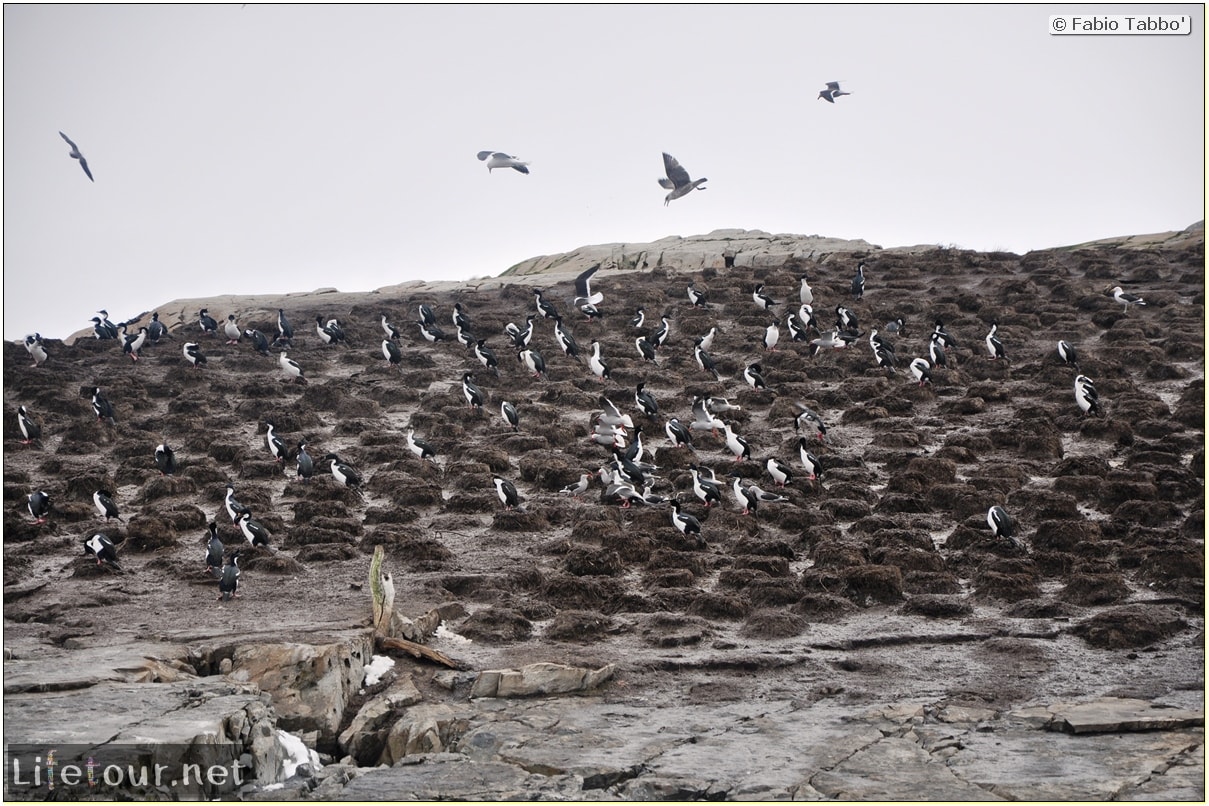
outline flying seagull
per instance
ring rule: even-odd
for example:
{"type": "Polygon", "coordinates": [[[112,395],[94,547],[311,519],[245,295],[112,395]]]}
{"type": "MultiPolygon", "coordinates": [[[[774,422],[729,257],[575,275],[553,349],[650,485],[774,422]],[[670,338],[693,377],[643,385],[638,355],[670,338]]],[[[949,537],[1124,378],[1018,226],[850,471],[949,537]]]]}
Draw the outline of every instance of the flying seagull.
{"type": "MultiPolygon", "coordinates": [[[[674,157],[665,152],[662,154],[667,178],[661,178],[657,181],[664,188],[673,191],[665,197],[665,207],[673,200],[686,195],[703,184],[708,179],[704,178],[692,180],[687,172],[674,157]]],[[[707,189],[701,186],[702,190],[707,189]]]]}
{"type": "Polygon", "coordinates": [[[840,86],[838,81],[832,81],[826,83],[826,89],[820,91],[818,98],[824,99],[831,103],[835,103],[835,98],[842,96],[852,94],[848,92],[841,91],[840,86]]]}
{"type": "Polygon", "coordinates": [[[490,172],[495,168],[512,168],[523,174],[529,174],[528,163],[522,162],[517,158],[506,154],[502,152],[495,152],[488,150],[478,152],[477,157],[480,161],[487,160],[487,166],[490,172]]]}
{"type": "Polygon", "coordinates": [[[598,291],[593,293],[590,286],[590,279],[600,267],[599,263],[582,272],[575,280],[576,295],[573,304],[580,307],[584,304],[595,306],[603,301],[603,293],[598,291]]]}
{"type": "Polygon", "coordinates": [[[87,161],[79,150],[75,143],[61,131],[59,133],[63,140],[67,142],[71,148],[69,156],[79,161],[80,166],[91,181],[95,181],[88,166],[87,161]]]}

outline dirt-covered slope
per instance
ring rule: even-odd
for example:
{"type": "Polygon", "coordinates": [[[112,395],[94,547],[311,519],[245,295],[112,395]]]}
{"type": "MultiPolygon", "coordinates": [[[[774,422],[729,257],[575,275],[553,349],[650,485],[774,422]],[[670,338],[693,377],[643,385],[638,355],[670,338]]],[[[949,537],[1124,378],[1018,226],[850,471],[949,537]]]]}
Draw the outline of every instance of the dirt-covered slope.
{"type": "MultiPolygon", "coordinates": [[[[489,289],[312,296],[287,311],[296,330],[289,356],[304,368],[307,384],[290,382],[270,355],[181,324],[134,362],[112,341],[46,342],[49,360],[35,368],[22,345],[5,344],[4,549],[6,645],[62,647],[230,639],[246,635],[304,636],[318,625],[365,623],[369,604],[363,585],[372,548],[384,545],[403,608],[413,616],[443,604],[450,629],[474,640],[453,650],[477,668],[546,660],[622,666],[617,679],[654,691],[685,692],[677,668],[711,668],[716,688],[693,688],[700,702],[771,685],[775,653],[838,653],[817,675],[797,671],[794,685],[816,699],[877,690],[908,696],[915,682],[933,694],[1003,709],[1045,695],[1146,689],[1152,697],[1202,678],[1204,546],[1204,256],[1202,235],[1140,249],[1108,244],[1019,255],[943,249],[789,257],[780,265],[596,273],[603,317],[589,321],[572,308],[573,287],[565,278],[544,287],[580,346],[580,361],[562,354],[549,320],[535,318],[532,345],[548,362],[544,379],[527,372],[503,331],[534,313],[533,277],[489,289]],[[582,499],[558,491],[612,458],[589,438],[603,395],[632,416],[654,469],[651,494],[678,500],[701,524],[700,541],[675,530],[666,504],[622,508],[605,497],[598,475],[582,499]],[[968,632],[976,637],[951,644],[952,667],[921,682],[891,659],[845,666],[838,656],[893,622],[898,633],[968,632]],[[663,428],[670,416],[690,423],[694,396],[722,396],[741,408],[718,415],[750,444],[750,459],[737,463],[721,437],[696,431],[695,449],[670,447],[663,428]],[[785,315],[798,310],[801,275],[809,276],[819,328],[832,328],[838,304],[855,312],[862,337],[845,349],[819,352],[790,338],[785,315]],[[429,305],[450,337],[455,301],[499,358],[498,377],[457,341],[429,343],[416,325],[419,304],[429,305]],[[203,570],[206,524],[213,519],[228,550],[243,546],[241,598],[223,604],[203,570]],[[228,482],[271,534],[272,552],[252,549],[222,508],[228,482]],[[907,364],[924,355],[937,319],[957,341],[927,386],[915,383],[907,364]],[[275,462],[264,441],[268,421],[293,450],[303,439],[320,468],[308,483],[297,478],[294,460],[275,462]],[[731,490],[731,473],[787,497],[744,515],[731,490]],[[124,574],[101,568],[83,552],[84,540],[99,531],[116,542],[124,574]],[[715,470],[723,488],[723,504],[706,509],[692,492],[691,465],[715,470]],[[634,342],[667,313],[671,334],[653,364],[640,358],[634,342]],[[358,467],[366,480],[359,494],[340,486],[320,459],[329,452],[358,467]],[[1104,415],[1087,417],[1075,404],[1074,379],[1080,372],[1095,381],[1104,415]],[[1016,541],[994,538],[985,518],[992,505],[1002,506],[1016,522],[1016,541]],[[383,356],[382,314],[401,329],[402,363],[393,367],[383,356]],[[898,371],[878,368],[868,340],[875,327],[893,343],[898,371]],[[692,347],[712,327],[719,381],[698,367],[692,347]],[[91,501],[95,489],[111,490],[124,520],[103,523],[91,501]],[[526,502],[521,511],[503,509],[492,476],[510,479],[526,502]],[[23,445],[15,411],[22,404],[43,427],[40,441],[23,445]],[[794,428],[799,401],[822,415],[827,436],[794,428]],[[49,521],[35,525],[25,505],[34,490],[50,493],[49,521]],[[170,478],[159,473],[152,452],[165,441],[175,450],[179,468],[170,478]],[[460,380],[468,370],[488,398],[482,410],[467,407],[460,380]],[[315,318],[338,318],[348,341],[323,345],[315,318]],[[95,385],[112,401],[114,422],[97,421],[89,397],[95,385]],[[594,339],[611,370],[608,381],[594,377],[586,362],[594,339]],[[811,481],[798,456],[803,435],[824,472],[811,481]],[[648,418],[634,404],[639,382],[656,397],[660,413],[648,418]],[[776,488],[764,466],[774,457],[793,471],[785,489],[776,488]],[[438,451],[433,463],[407,449],[408,428],[438,451]],[[1008,359],[992,361],[983,340],[994,322],[1008,359]],[[198,341],[209,361],[197,370],[181,354],[185,341],[198,341]],[[1013,643],[997,661],[975,646],[1007,635],[1013,643]],[[1060,338],[1078,349],[1079,369],[1062,364],[1055,349],[1060,338]],[[1126,311],[1110,292],[1117,284],[1147,301],[1126,311]],[[741,373],[759,362],[768,388],[750,389],[741,373]],[[781,341],[771,353],[760,342],[776,314],[781,341]],[[866,259],[864,298],[851,296],[851,277],[866,259]],[[689,305],[689,283],[709,292],[708,308],[689,305]],[[760,283],[777,304],[766,313],[751,298],[760,283]],[[520,411],[516,432],[499,415],[505,399],[520,411]],[[647,314],[641,331],[629,324],[639,305],[647,314]],[[887,333],[886,324],[901,317],[906,331],[887,333]]],[[[238,322],[274,338],[276,318],[267,311],[238,322]]],[[[229,311],[217,300],[208,307],[221,324],[229,311]]]]}

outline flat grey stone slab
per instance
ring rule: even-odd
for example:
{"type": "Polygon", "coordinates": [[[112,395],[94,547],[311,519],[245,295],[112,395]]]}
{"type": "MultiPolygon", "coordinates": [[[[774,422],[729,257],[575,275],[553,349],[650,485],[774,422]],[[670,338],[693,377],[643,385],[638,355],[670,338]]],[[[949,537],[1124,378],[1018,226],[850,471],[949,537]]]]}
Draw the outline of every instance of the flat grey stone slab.
{"type": "Polygon", "coordinates": [[[127,744],[188,744],[200,736],[222,737],[225,719],[261,697],[252,690],[215,677],[176,683],[142,684],[103,682],[85,689],[39,693],[5,694],[3,706],[6,743],[43,743],[99,745],[111,742],[127,744]]]}
{"type": "Polygon", "coordinates": [[[1141,700],[1109,698],[1085,703],[1055,705],[1049,708],[1056,718],[1050,729],[1060,729],[1074,734],[1174,729],[1204,725],[1204,711],[1156,707],[1149,701],[1141,700]]]}
{"type": "MultiPolygon", "coordinates": [[[[1134,791],[1202,746],[1204,737],[1199,728],[1180,731],[1075,735],[1039,730],[1024,732],[1014,730],[967,734],[962,737],[962,749],[947,760],[948,767],[962,779],[1008,800],[1053,801],[1109,801],[1134,791]]],[[[1195,800],[1204,800],[1203,782],[1195,800]]],[[[1175,788],[1183,789],[1187,781],[1185,777],[1175,788]]]]}
{"type": "Polygon", "coordinates": [[[340,792],[338,800],[345,801],[424,800],[561,800],[598,799],[599,793],[587,794],[582,791],[581,780],[573,776],[552,776],[529,773],[514,765],[495,762],[472,762],[460,755],[441,753],[413,756],[392,767],[371,770],[355,777],[340,792]]]}

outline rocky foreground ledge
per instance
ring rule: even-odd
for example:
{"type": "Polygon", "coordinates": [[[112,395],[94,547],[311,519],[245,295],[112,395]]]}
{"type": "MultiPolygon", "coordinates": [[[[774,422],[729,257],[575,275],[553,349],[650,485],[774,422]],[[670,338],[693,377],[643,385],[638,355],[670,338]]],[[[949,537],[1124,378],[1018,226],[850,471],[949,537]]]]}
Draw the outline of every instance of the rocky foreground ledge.
{"type": "MultiPolygon", "coordinates": [[[[1155,697],[1094,697],[999,709],[954,695],[892,699],[846,690],[857,673],[829,685],[790,692],[796,669],[804,677],[821,664],[875,673],[882,653],[875,649],[839,653],[818,644],[779,654],[722,648],[702,653],[663,653],[660,664],[683,662],[678,695],[648,687],[644,672],[543,663],[503,670],[459,672],[403,660],[368,691],[359,688],[370,631],[350,630],[333,643],[152,645],[48,653],[6,661],[5,714],[10,736],[37,723],[44,747],[84,746],[106,764],[134,746],[146,749],[142,762],[180,770],[197,748],[224,745],[239,777],[187,791],[175,786],[128,786],[117,793],[149,799],[208,798],[331,800],[884,800],[1191,801],[1204,800],[1203,695],[1192,688],[1155,697]],[[333,746],[329,731],[342,726],[336,751],[293,760],[283,726],[299,733],[308,746],[333,746]]],[[[943,644],[977,636],[957,630],[946,635],[901,636],[887,644],[930,646],[939,660],[943,644]]],[[[1034,653],[1027,640],[1003,638],[990,650],[1008,659],[1034,653]]],[[[12,787],[8,796],[42,800],[46,787],[12,787]]]]}

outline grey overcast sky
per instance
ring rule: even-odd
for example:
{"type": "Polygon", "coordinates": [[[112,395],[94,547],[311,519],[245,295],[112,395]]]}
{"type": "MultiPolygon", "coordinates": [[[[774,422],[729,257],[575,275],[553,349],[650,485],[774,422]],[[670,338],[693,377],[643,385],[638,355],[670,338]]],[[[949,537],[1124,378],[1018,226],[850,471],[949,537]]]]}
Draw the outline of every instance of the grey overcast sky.
{"type": "Polygon", "coordinates": [[[734,228],[864,239],[883,246],[929,243],[1021,252],[1109,236],[1180,229],[1204,217],[1204,18],[1202,5],[1024,6],[729,5],[689,6],[306,6],[248,5],[4,5],[4,338],[63,337],[84,327],[101,307],[117,322],[181,297],[336,289],[359,292],[412,279],[458,279],[495,275],[521,260],[589,244],[646,241],[734,228]],[[1193,20],[1189,36],[1052,36],[1050,13],[1183,13],[1193,20]],[[663,206],[661,151],[671,153],[709,188],[663,206]],[[531,162],[531,175],[488,169],[475,153],[499,149],[531,162]],[[58,131],[76,141],[96,179],[88,182],[58,131]],[[852,93],[832,106],[816,96],[830,79],[852,93]]]}

